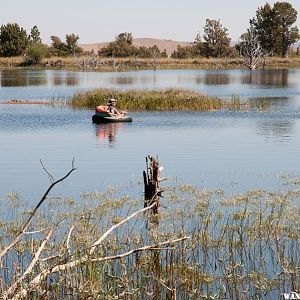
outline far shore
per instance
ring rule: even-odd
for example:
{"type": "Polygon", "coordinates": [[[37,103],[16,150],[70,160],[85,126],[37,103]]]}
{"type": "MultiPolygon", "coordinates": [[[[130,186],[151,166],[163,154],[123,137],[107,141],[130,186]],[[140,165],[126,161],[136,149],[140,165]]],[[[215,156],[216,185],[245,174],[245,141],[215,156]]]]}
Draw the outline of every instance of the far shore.
{"type": "MultiPolygon", "coordinates": [[[[144,59],[131,57],[129,58],[103,58],[95,56],[67,57],[53,57],[44,59],[38,64],[31,65],[26,62],[26,58],[22,56],[17,57],[12,57],[8,58],[0,57],[0,69],[21,69],[25,68],[46,70],[51,69],[79,71],[96,71],[101,72],[122,71],[141,70],[190,69],[207,69],[215,70],[238,69],[247,69],[242,58],[202,58],[204,57],[185,59],[174,59],[170,58],[156,59],[144,59]]],[[[300,68],[300,56],[294,56],[286,58],[276,57],[271,57],[266,60],[264,66],[260,67],[269,69],[276,68],[280,68],[284,69],[291,68],[300,68]]]]}

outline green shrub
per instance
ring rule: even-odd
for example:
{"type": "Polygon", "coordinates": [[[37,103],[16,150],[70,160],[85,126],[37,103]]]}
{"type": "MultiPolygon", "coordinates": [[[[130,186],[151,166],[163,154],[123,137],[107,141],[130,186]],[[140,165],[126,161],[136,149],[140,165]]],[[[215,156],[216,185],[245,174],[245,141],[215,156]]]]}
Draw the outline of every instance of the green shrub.
{"type": "Polygon", "coordinates": [[[42,59],[46,57],[48,51],[48,47],[41,43],[33,42],[31,43],[30,43],[27,49],[26,53],[28,61],[33,64],[37,64],[40,63],[42,59]]]}

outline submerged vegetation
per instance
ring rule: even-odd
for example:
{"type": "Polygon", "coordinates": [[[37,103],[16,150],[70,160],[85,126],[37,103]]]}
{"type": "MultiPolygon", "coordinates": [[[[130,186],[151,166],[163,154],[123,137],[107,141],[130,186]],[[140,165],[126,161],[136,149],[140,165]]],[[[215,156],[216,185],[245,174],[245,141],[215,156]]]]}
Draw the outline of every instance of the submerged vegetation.
{"type": "MultiPolygon", "coordinates": [[[[228,196],[223,191],[200,189],[190,185],[179,185],[168,189],[162,202],[157,226],[149,226],[146,215],[139,214],[113,231],[94,248],[94,241],[102,237],[104,233],[132,213],[142,208],[143,200],[116,196],[118,192],[113,187],[103,192],[82,193],[80,199],[66,199],[50,197],[35,217],[23,240],[18,243],[13,250],[3,258],[0,273],[0,290],[5,299],[22,299],[22,294],[33,299],[88,299],[92,294],[94,299],[177,299],[215,299],[279,299],[282,292],[300,291],[300,261],[299,228],[300,212],[299,207],[300,191],[292,189],[281,192],[253,190],[244,194],[228,196]],[[36,258],[35,267],[28,272],[28,266],[36,258]]],[[[14,192],[1,199],[0,245],[2,249],[14,238],[31,211],[14,192]]]]}
{"type": "Polygon", "coordinates": [[[199,93],[186,90],[176,89],[158,90],[154,91],[142,90],[130,90],[124,91],[113,89],[99,89],[97,90],[76,94],[71,100],[70,105],[75,108],[95,108],[96,106],[106,104],[108,99],[115,98],[118,100],[118,108],[133,111],[137,111],[141,110],[146,111],[164,110],[193,111],[205,111],[225,109],[234,110],[239,110],[255,108],[260,109],[264,109],[269,104],[264,101],[243,101],[238,97],[232,97],[231,99],[225,100],[215,97],[204,95],[199,93]]]}

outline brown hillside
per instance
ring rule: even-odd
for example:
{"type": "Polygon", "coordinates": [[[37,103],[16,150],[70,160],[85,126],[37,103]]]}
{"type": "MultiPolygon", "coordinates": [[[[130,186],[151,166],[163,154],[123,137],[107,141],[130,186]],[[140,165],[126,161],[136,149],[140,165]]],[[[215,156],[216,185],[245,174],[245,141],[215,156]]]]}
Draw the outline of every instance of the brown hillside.
{"type": "MultiPolygon", "coordinates": [[[[143,46],[147,47],[151,47],[155,45],[157,45],[162,52],[165,48],[169,56],[175,49],[177,49],[178,45],[182,46],[186,46],[191,44],[192,43],[176,41],[162,39],[146,38],[137,38],[133,39],[133,44],[138,47],[143,46]]],[[[80,47],[81,47],[86,51],[90,51],[93,49],[95,53],[101,48],[106,46],[109,42],[101,42],[103,43],[85,44],[81,44],[80,47]]]]}

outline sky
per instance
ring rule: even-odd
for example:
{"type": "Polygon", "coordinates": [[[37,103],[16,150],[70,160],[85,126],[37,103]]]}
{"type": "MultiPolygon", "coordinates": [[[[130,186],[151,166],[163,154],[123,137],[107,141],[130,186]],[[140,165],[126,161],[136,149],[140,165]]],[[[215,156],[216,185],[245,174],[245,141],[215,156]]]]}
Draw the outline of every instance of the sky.
{"type": "MultiPolygon", "coordinates": [[[[26,29],[28,33],[33,26],[37,25],[41,33],[42,40],[46,43],[50,43],[50,35],[57,35],[63,40],[66,34],[74,33],[79,35],[81,44],[111,41],[119,32],[131,32],[135,38],[159,38],[191,42],[199,31],[203,35],[203,28],[206,19],[220,19],[222,25],[228,29],[229,35],[233,41],[237,41],[240,35],[247,30],[250,18],[254,17],[257,8],[262,6],[267,2],[262,0],[153,0],[75,0],[71,1],[63,0],[53,0],[49,1],[35,0],[0,0],[0,24],[15,22],[26,29]]],[[[296,24],[300,30],[300,0],[288,0],[299,13],[299,17],[296,24]]],[[[277,1],[267,1],[272,4],[277,1]]]]}

